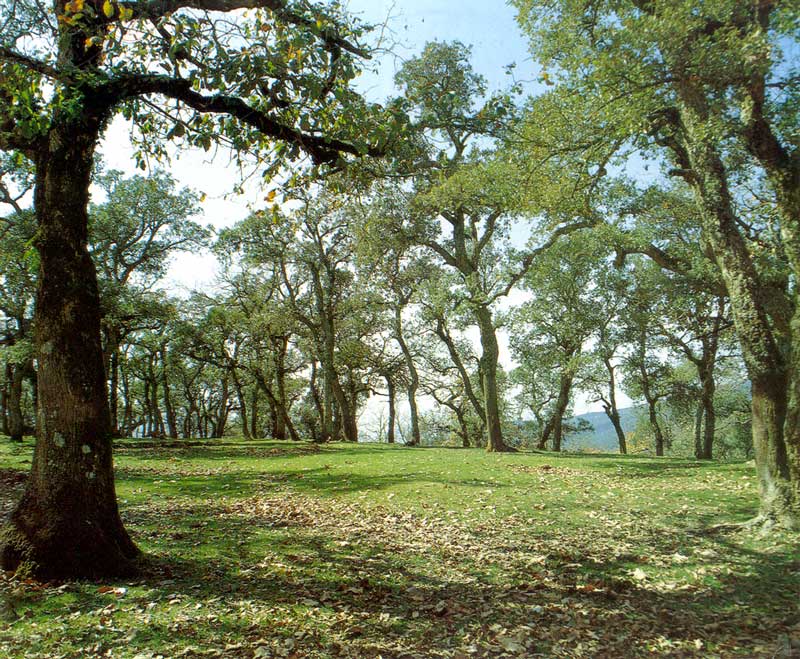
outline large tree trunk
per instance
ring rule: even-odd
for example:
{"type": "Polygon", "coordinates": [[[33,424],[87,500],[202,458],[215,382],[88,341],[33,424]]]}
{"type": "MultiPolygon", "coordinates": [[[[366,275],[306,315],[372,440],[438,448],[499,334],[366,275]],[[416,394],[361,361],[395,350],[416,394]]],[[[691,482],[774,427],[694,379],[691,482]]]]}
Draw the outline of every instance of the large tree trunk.
{"type": "MultiPolygon", "coordinates": [[[[685,78],[676,86],[680,101],[680,126],[685,136],[683,150],[675,150],[681,165],[694,171],[693,186],[703,222],[704,237],[710,245],[728,291],[736,331],[752,386],[753,439],[760,490],[760,518],[768,523],[777,523],[788,528],[800,528],[800,431],[797,424],[800,419],[800,384],[796,375],[800,359],[796,347],[800,341],[800,318],[791,318],[787,328],[782,329],[779,322],[770,322],[768,311],[775,295],[762,283],[738,225],[725,167],[708,127],[710,111],[702,91],[691,79],[685,78]],[[781,350],[787,344],[788,356],[781,350]]],[[[781,227],[789,258],[797,275],[796,265],[800,267],[800,241],[794,219],[791,224],[781,227]]]]}
{"type": "Polygon", "coordinates": [[[36,163],[35,207],[39,226],[36,244],[40,260],[35,322],[35,340],[38,365],[39,406],[36,443],[31,472],[23,496],[2,532],[0,553],[3,570],[18,570],[40,578],[89,578],[130,573],[138,551],[124,528],[119,515],[115,493],[108,400],[100,335],[100,304],[95,270],[87,250],[87,211],[90,176],[100,121],[79,108],[69,112],[77,118],[51,128],[47,144],[43,146],[36,163]]]}
{"type": "MultiPolygon", "coordinates": [[[[800,528],[800,522],[797,512],[798,493],[796,488],[798,473],[793,474],[783,437],[785,430],[791,422],[796,422],[798,415],[796,408],[791,414],[787,414],[786,379],[782,377],[764,378],[752,381],[752,421],[756,468],[759,482],[760,504],[760,514],[767,521],[777,523],[787,528],[795,529],[800,528]]],[[[789,430],[796,434],[798,430],[789,430]]]]}

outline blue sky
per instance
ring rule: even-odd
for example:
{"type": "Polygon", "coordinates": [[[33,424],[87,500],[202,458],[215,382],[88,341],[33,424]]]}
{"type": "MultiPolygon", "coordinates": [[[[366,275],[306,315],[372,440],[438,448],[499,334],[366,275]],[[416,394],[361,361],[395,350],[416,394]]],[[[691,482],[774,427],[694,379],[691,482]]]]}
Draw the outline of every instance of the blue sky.
{"type": "Polygon", "coordinates": [[[473,66],[489,81],[491,90],[502,88],[508,84],[509,78],[504,72],[506,65],[516,62],[519,78],[533,78],[533,64],[528,53],[527,44],[515,21],[515,11],[503,2],[490,2],[475,0],[398,0],[394,2],[383,0],[350,0],[350,11],[367,23],[382,24],[388,19],[388,41],[395,41],[394,56],[389,55],[382,57],[380,76],[369,93],[381,98],[391,93],[393,76],[398,61],[420,52],[425,43],[432,40],[445,41],[457,40],[473,47],[473,66]]]}

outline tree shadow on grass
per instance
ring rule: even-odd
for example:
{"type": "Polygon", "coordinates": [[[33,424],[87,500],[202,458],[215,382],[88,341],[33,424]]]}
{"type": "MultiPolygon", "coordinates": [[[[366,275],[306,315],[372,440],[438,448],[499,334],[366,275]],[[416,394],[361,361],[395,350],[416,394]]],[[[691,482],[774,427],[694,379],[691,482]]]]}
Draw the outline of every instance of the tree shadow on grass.
{"type": "MultiPolygon", "coordinates": [[[[207,474],[186,472],[186,467],[177,463],[170,466],[160,466],[156,471],[128,465],[118,466],[116,470],[118,483],[131,488],[152,488],[155,484],[167,494],[204,497],[214,494],[230,496],[246,496],[258,490],[264,492],[284,490],[288,488],[296,492],[327,496],[390,489],[396,485],[414,483],[443,484],[448,482],[423,471],[392,474],[375,474],[348,472],[321,467],[317,468],[283,469],[266,471],[248,470],[212,472],[207,474]]],[[[454,479],[453,484],[462,484],[454,479]]]]}
{"type": "MultiPolygon", "coordinates": [[[[256,646],[265,642],[277,656],[374,658],[451,657],[457,648],[474,647],[476,657],[543,656],[639,657],[649,653],[674,656],[774,656],[779,637],[800,621],[797,610],[799,556],[753,551],[729,533],[710,536],[680,535],[656,528],[635,538],[642,555],[664,558],[679,549],[688,557],[711,546],[716,554],[726,557],[732,569],[709,588],[655,589],[649,579],[630,578],[631,558],[623,556],[595,557],[593,539],[576,536],[573,544],[534,525],[522,535],[507,535],[507,523],[483,530],[463,529],[443,539],[441,526],[414,538],[379,517],[361,519],[360,533],[353,533],[345,516],[321,519],[319,510],[282,510],[278,496],[266,508],[233,510],[212,500],[180,507],[165,518],[164,510],[144,505],[122,511],[137,536],[147,535],[150,554],[144,565],[143,579],[119,601],[91,586],[77,587],[64,615],[88,615],[87,634],[98,623],[90,616],[110,603],[135,613],[113,620],[117,640],[106,644],[132,653],[194,647],[200,652],[216,648],[225,657],[252,657],[256,646]]],[[[62,633],[42,619],[37,626],[41,635],[62,633]]],[[[422,520],[406,514],[403,521],[418,530],[422,520]]]]}

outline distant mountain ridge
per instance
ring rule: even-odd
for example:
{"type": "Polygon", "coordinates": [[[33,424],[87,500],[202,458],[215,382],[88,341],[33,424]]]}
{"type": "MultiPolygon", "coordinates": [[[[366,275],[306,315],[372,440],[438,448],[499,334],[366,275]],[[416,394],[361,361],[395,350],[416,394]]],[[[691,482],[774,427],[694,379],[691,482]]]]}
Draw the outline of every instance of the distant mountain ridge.
{"type": "MultiPolygon", "coordinates": [[[[590,450],[608,452],[617,452],[619,446],[617,436],[611,421],[604,412],[590,412],[572,418],[568,421],[584,420],[592,424],[594,431],[567,434],[562,447],[568,451],[590,450]]],[[[627,435],[635,429],[639,412],[638,407],[627,407],[619,410],[620,418],[623,430],[627,435]]]]}

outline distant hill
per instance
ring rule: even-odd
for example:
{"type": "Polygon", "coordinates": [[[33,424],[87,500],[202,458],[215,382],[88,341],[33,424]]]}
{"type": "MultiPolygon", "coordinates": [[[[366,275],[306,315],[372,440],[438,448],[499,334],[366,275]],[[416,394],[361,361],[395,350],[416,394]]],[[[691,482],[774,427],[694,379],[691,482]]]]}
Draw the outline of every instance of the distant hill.
{"type": "MultiPolygon", "coordinates": [[[[618,441],[613,425],[604,412],[591,412],[571,418],[570,421],[583,420],[591,423],[595,431],[567,434],[562,447],[568,451],[590,450],[608,452],[618,452],[618,441]]],[[[627,407],[619,410],[623,431],[627,434],[632,432],[635,428],[639,410],[635,407],[627,407]]]]}

